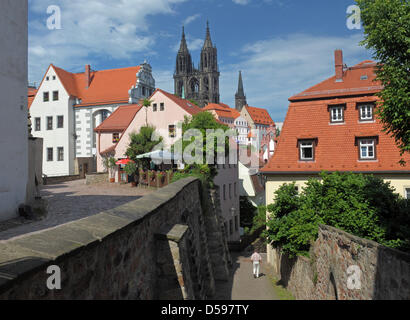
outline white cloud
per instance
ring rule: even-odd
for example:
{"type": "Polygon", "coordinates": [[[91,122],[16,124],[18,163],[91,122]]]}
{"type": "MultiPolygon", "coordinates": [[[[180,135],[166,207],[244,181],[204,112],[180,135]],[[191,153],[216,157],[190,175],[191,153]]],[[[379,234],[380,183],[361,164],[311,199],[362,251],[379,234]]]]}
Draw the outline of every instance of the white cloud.
{"type": "Polygon", "coordinates": [[[241,5],[245,5],[249,3],[251,1],[249,0],[231,0],[235,3],[241,5]]]}
{"type": "Polygon", "coordinates": [[[200,14],[197,14],[190,16],[186,18],[183,22],[183,23],[185,26],[189,24],[198,19],[201,15],[200,14]]]}
{"type": "Polygon", "coordinates": [[[221,74],[221,100],[234,106],[234,95],[237,89],[238,70],[242,70],[244,85],[248,103],[254,106],[268,108],[274,120],[279,121],[283,120],[289,103],[288,98],[328,78],[334,74],[334,50],[338,48],[343,49],[345,62],[350,66],[358,63],[362,60],[367,59],[369,55],[366,50],[358,45],[363,35],[357,34],[347,37],[316,36],[305,34],[296,34],[281,38],[274,38],[247,44],[239,53],[239,63],[228,65],[220,62],[221,74]]]}
{"type": "Polygon", "coordinates": [[[85,1],[79,0],[64,1],[60,0],[38,0],[30,2],[30,11],[38,18],[29,22],[29,75],[30,81],[39,81],[50,63],[72,70],[83,68],[89,56],[104,56],[110,59],[130,59],[138,52],[150,53],[157,38],[161,36],[149,32],[149,16],[164,14],[174,14],[174,5],[188,0],[125,0],[121,1],[115,0],[89,0],[85,1]],[[62,30],[48,30],[46,26],[47,14],[47,9],[50,4],[57,5],[61,8],[62,20],[62,30]]]}

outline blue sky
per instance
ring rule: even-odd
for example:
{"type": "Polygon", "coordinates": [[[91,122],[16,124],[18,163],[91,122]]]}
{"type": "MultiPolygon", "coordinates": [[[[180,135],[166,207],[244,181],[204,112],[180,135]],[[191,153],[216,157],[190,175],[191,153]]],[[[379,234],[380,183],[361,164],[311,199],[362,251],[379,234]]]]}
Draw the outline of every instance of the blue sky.
{"type": "Polygon", "coordinates": [[[237,89],[238,71],[242,69],[246,96],[249,105],[268,109],[274,121],[283,121],[287,110],[289,97],[333,75],[334,71],[334,49],[343,49],[345,62],[350,66],[370,58],[372,54],[358,44],[363,37],[363,30],[349,30],[346,25],[347,6],[355,4],[353,0],[142,0],[29,0],[29,81],[39,83],[50,62],[71,72],[82,72],[85,64],[91,64],[92,68],[98,70],[138,65],[146,60],[152,65],[157,87],[172,92],[176,52],[179,46],[182,25],[184,25],[191,54],[195,64],[199,63],[200,51],[205,37],[206,21],[209,20],[212,39],[218,50],[219,67],[221,72],[220,85],[221,101],[234,107],[234,95],[237,89]],[[61,30],[48,30],[47,25],[47,8],[51,5],[57,5],[61,10],[61,30]]]}

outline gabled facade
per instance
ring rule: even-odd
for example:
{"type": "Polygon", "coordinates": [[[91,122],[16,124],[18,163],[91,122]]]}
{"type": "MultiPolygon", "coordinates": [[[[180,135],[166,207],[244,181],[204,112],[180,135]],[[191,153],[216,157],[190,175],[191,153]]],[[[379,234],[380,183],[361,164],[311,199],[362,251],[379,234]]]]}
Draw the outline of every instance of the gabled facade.
{"type": "MultiPolygon", "coordinates": [[[[169,147],[179,140],[183,136],[178,124],[183,123],[185,115],[189,117],[201,111],[201,109],[187,100],[181,99],[172,94],[157,88],[153,95],[149,98],[152,102],[150,107],[146,108],[138,105],[128,105],[122,106],[94,130],[97,134],[97,171],[100,172],[106,171],[103,165],[103,157],[108,156],[112,156],[118,159],[124,159],[128,157],[125,154],[130,142],[129,135],[134,132],[138,133],[141,127],[147,124],[156,128],[156,132],[164,138],[164,146],[169,147]]],[[[116,181],[118,182],[120,177],[116,175],[116,181]]]]}
{"type": "Polygon", "coordinates": [[[241,113],[242,117],[246,119],[250,127],[250,131],[248,135],[248,142],[258,148],[261,160],[266,162],[273,156],[275,149],[276,127],[275,123],[271,118],[267,110],[262,108],[257,108],[246,105],[242,108],[241,113]]]}
{"type": "Polygon", "coordinates": [[[43,169],[45,174],[49,176],[57,176],[79,174],[83,177],[87,172],[96,171],[96,136],[92,130],[103,121],[122,104],[131,103],[151,95],[155,88],[155,82],[151,74],[152,70],[149,64],[145,63],[140,66],[118,69],[96,71],[91,69],[90,65],[85,65],[85,71],[81,73],[72,73],[52,65],[48,69],[31,104],[30,109],[32,119],[34,136],[44,138],[44,155],[43,169]]]}
{"type": "Polygon", "coordinates": [[[212,113],[217,120],[233,129],[237,129],[237,143],[241,145],[247,145],[248,139],[247,137],[249,132],[249,127],[248,123],[242,115],[235,109],[229,107],[228,105],[221,103],[217,104],[213,103],[208,105],[203,109],[212,113]]]}
{"type": "Polygon", "coordinates": [[[342,52],[338,49],[335,53],[335,76],[328,79],[290,98],[290,103],[284,124],[279,139],[276,152],[265,167],[261,171],[267,177],[266,188],[266,197],[267,205],[273,202],[274,192],[284,183],[296,182],[296,186],[300,191],[304,186],[309,178],[318,178],[318,174],[322,171],[335,172],[349,172],[371,174],[379,177],[391,183],[397,193],[406,198],[410,192],[410,157],[408,153],[401,156],[393,138],[382,131],[382,125],[375,114],[376,103],[380,100],[375,94],[383,88],[376,80],[375,69],[376,63],[372,61],[364,61],[353,67],[344,67],[342,52]],[[404,167],[398,163],[402,158],[407,162],[404,167]]]}

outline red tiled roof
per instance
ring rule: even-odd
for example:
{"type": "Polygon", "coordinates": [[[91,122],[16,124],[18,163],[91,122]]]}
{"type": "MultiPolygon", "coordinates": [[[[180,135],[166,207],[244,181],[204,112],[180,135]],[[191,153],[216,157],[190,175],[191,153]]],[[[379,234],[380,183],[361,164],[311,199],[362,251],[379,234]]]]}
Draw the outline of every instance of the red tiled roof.
{"type": "Polygon", "coordinates": [[[129,98],[128,93],[132,86],[136,84],[137,79],[136,74],[140,71],[140,66],[130,67],[126,68],[95,71],[90,71],[90,84],[88,88],[86,88],[85,72],[81,73],[71,73],[55,66],[51,65],[54,69],[67,92],[70,95],[81,99],[81,103],[76,106],[81,106],[98,105],[116,103],[127,103],[129,98]]]}
{"type": "Polygon", "coordinates": [[[246,105],[245,107],[253,121],[257,124],[268,125],[275,125],[274,121],[271,118],[267,110],[266,109],[253,107],[246,105]]]}
{"type": "Polygon", "coordinates": [[[143,107],[139,105],[134,104],[130,105],[126,105],[118,107],[107,119],[94,129],[97,132],[122,132],[126,130],[135,116],[139,111],[143,107]]]}
{"type": "Polygon", "coordinates": [[[367,95],[379,92],[382,88],[381,84],[375,80],[376,76],[373,68],[377,65],[374,61],[367,60],[349,68],[343,72],[343,82],[336,82],[336,75],[288,99],[292,102],[297,101],[315,99],[329,97],[327,98],[335,97],[360,95],[365,94],[367,95]]]}
{"type": "MultiPolygon", "coordinates": [[[[378,172],[393,172],[404,171],[410,173],[409,167],[410,157],[408,153],[401,156],[393,138],[382,132],[382,125],[378,119],[372,122],[359,122],[359,113],[356,103],[377,101],[378,99],[374,94],[358,97],[352,97],[349,93],[354,91],[356,84],[361,84],[360,75],[365,70],[370,79],[373,71],[366,67],[358,73],[352,71],[345,73],[344,86],[353,90],[345,93],[345,97],[330,99],[327,92],[316,95],[316,100],[295,101],[290,104],[288,110],[275,153],[268,163],[261,171],[267,173],[301,173],[309,172],[316,173],[324,170],[329,171],[378,172]],[[376,154],[377,160],[369,161],[359,161],[359,148],[356,143],[356,137],[372,137],[379,136],[376,145],[376,154]],[[299,161],[298,139],[315,138],[317,142],[314,153],[315,160],[310,162],[299,161]],[[345,104],[344,119],[344,124],[330,124],[328,105],[345,104]],[[399,162],[402,158],[408,163],[402,167],[399,162]]],[[[311,88],[324,88],[326,83],[330,85],[329,80],[311,88]]],[[[366,61],[357,66],[365,66],[366,61]]]]}
{"type": "Polygon", "coordinates": [[[113,145],[105,150],[100,152],[101,155],[108,154],[114,152],[118,143],[114,145],[113,145]]]}
{"type": "Polygon", "coordinates": [[[255,194],[260,194],[258,193],[264,192],[264,189],[260,182],[258,175],[252,175],[250,176],[255,192],[255,194]]]}
{"type": "Polygon", "coordinates": [[[192,115],[196,114],[202,111],[202,109],[188,100],[180,98],[172,94],[160,89],[156,89],[151,98],[156,92],[160,92],[166,96],[178,105],[187,112],[191,114],[192,115]]]}
{"type": "Polygon", "coordinates": [[[221,117],[236,119],[240,116],[240,113],[235,109],[231,108],[227,105],[222,103],[217,104],[215,103],[211,103],[204,107],[203,110],[210,111],[215,111],[218,116],[221,117]]]}
{"type": "Polygon", "coordinates": [[[32,87],[28,87],[28,109],[30,109],[31,105],[34,100],[36,94],[38,90],[37,89],[32,87]]]}

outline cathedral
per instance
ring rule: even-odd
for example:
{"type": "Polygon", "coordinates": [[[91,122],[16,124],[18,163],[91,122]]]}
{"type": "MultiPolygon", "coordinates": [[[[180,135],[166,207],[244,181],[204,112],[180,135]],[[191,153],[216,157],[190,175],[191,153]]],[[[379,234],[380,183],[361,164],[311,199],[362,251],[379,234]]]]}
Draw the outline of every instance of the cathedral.
{"type": "Polygon", "coordinates": [[[217,57],[217,48],[213,46],[210,33],[209,25],[207,22],[206,37],[201,53],[199,68],[195,68],[189,51],[187,45],[184,30],[183,28],[180,48],[177,55],[176,62],[176,67],[174,75],[174,85],[175,95],[185,99],[192,100],[198,103],[201,108],[205,107],[209,103],[220,103],[219,84],[219,73],[217,57]]]}

